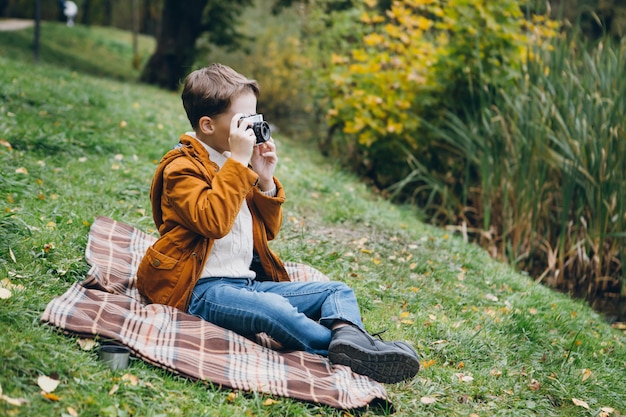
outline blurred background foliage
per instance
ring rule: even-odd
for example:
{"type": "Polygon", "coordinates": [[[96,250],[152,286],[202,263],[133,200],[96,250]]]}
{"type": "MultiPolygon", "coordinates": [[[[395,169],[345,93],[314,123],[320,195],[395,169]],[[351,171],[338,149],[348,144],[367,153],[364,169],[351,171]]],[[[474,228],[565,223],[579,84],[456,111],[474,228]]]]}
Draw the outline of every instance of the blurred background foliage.
{"type": "MultiPolygon", "coordinates": [[[[219,60],[260,81],[263,90],[258,110],[280,130],[297,139],[314,142],[326,154],[357,174],[388,198],[420,207],[426,220],[462,234],[469,241],[481,243],[494,257],[508,262],[549,286],[586,299],[597,308],[622,318],[626,311],[625,231],[626,215],[626,135],[625,131],[626,63],[626,4],[618,0],[489,1],[485,0],[262,0],[234,2],[197,0],[194,7],[204,7],[202,32],[194,38],[192,62],[180,60],[181,72],[219,60]],[[224,21],[207,11],[229,9],[224,21]],[[227,38],[217,28],[232,25],[227,38]]],[[[163,42],[161,26],[168,11],[168,0],[78,0],[77,30],[100,25],[132,30],[134,14],[140,30],[155,54],[163,42]]],[[[32,0],[0,0],[0,17],[33,17],[32,0]]],[[[58,2],[41,1],[43,19],[62,20],[58,2]]],[[[148,53],[143,49],[141,63],[149,67],[148,53]]]]}

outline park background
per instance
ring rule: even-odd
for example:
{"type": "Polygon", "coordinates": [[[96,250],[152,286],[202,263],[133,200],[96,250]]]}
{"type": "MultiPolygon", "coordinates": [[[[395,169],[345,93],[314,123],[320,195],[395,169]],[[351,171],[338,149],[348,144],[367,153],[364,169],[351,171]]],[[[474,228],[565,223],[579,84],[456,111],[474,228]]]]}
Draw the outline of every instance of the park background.
{"type": "MultiPolygon", "coordinates": [[[[45,178],[37,178],[34,190],[23,184],[29,154],[85,159],[84,153],[124,155],[129,145],[135,158],[157,160],[167,145],[154,149],[139,132],[124,130],[130,119],[119,114],[118,138],[95,127],[103,116],[109,127],[114,114],[145,106],[142,98],[113,111],[106,96],[90,80],[66,81],[68,93],[45,86],[48,65],[65,67],[74,78],[83,73],[143,89],[136,81],[159,86],[163,92],[134,94],[173,94],[187,68],[222,61],[259,80],[263,89],[259,109],[293,148],[281,150],[289,157],[315,162],[322,168],[289,188],[309,188],[303,199],[323,197],[324,218],[318,220],[296,196],[290,226],[294,235],[318,227],[337,240],[327,254],[306,254],[306,239],[296,249],[286,244],[286,252],[319,264],[321,258],[349,253],[341,244],[353,245],[382,271],[352,272],[353,265],[328,267],[342,278],[346,268],[374,306],[382,300],[374,283],[356,277],[388,273],[390,282],[400,273],[421,278],[429,289],[406,282],[383,302],[398,303],[397,326],[432,326],[437,308],[471,316],[475,304],[450,300],[454,307],[437,299],[432,262],[444,255],[427,252],[407,255],[406,248],[366,248],[374,239],[400,239],[392,233],[424,233],[415,218],[437,226],[434,239],[446,252],[448,240],[480,244],[491,257],[522,273],[499,287],[502,292],[524,279],[565,292],[575,300],[584,300],[601,313],[592,326],[564,332],[572,339],[560,368],[573,364],[572,347],[581,347],[579,333],[591,331],[592,338],[615,340],[623,354],[623,341],[597,321],[619,322],[624,317],[624,146],[624,77],[623,6],[616,2],[565,2],[561,4],[465,1],[346,2],[183,2],[117,2],[81,1],[75,27],[64,25],[56,2],[40,1],[42,21],[39,53],[33,62],[33,28],[2,35],[3,81],[3,157],[11,160],[0,184],[6,197],[2,249],[4,273],[15,282],[27,281],[18,266],[35,258],[44,264],[25,267],[54,276],[57,282],[39,305],[70,281],[80,279],[86,268],[80,263],[82,228],[67,224],[53,233],[62,234],[43,244],[25,210],[17,209],[31,192],[43,205],[48,204],[45,178]],[[364,214],[357,194],[336,181],[353,172],[357,189],[364,186],[369,197],[409,214],[411,227],[388,220],[386,211],[364,214]],[[14,110],[19,106],[55,123],[48,128],[14,110]],[[88,107],[105,108],[108,115],[74,113],[79,99],[88,107]],[[183,32],[180,27],[196,28],[177,45],[165,34],[183,32]],[[408,271],[386,270],[385,263],[406,259],[408,271]],[[77,244],[59,248],[72,234],[77,244]],[[179,25],[184,15],[198,24],[179,25]],[[75,82],[89,85],[79,94],[75,82]],[[121,31],[99,32],[113,25],[121,31]],[[50,97],[30,97],[41,90],[50,97]]],[[[116,190],[132,207],[114,207],[68,185],[63,194],[76,192],[72,205],[90,205],[93,216],[114,212],[118,218],[150,230],[146,185],[153,165],[141,170],[145,178],[123,178],[124,191],[116,190]]],[[[172,105],[148,115],[141,125],[165,144],[184,129],[174,95],[161,100],[172,105]]],[[[495,278],[474,265],[442,260],[458,284],[468,275],[476,279],[475,297],[503,303],[494,293],[495,278]]],[[[549,414],[568,415],[567,394],[544,393],[532,382],[541,395],[514,404],[532,415],[538,408],[549,414]]],[[[3,1],[0,10],[6,17],[33,18],[35,2],[3,1]]],[[[429,397],[423,390],[442,375],[399,390],[409,397],[447,398],[443,389],[429,397]]],[[[459,409],[447,409],[462,415],[473,402],[487,403],[484,392],[458,394],[459,409]]],[[[468,360],[455,360],[433,350],[426,362],[463,370],[468,360]]],[[[86,179],[77,165],[72,181],[99,188],[107,178],[86,179]]],[[[518,311],[507,318],[529,339],[527,318],[518,311]]],[[[435,338],[423,329],[415,329],[415,343],[449,340],[450,336],[435,338]]],[[[604,371],[616,377],[623,373],[624,361],[607,361],[604,371]]],[[[618,406],[616,392],[624,392],[621,380],[605,393],[609,405],[618,406]]],[[[6,393],[27,379],[26,374],[13,383],[1,382],[6,393]]],[[[492,348],[468,345],[467,357],[492,348]]],[[[464,257],[475,256],[473,244],[459,248],[464,257]]],[[[537,334],[555,332],[543,323],[536,328],[537,334]]],[[[82,225],[93,220],[76,208],[82,225]]],[[[590,367],[580,367],[585,382],[589,380],[590,367]]],[[[578,307],[566,309],[576,322],[578,307]]],[[[69,220],[59,212],[52,223],[69,220]]],[[[552,314],[563,313],[548,301],[552,314]]],[[[537,316],[537,307],[528,307],[531,316],[537,316]]],[[[437,404],[444,410],[450,406],[445,400],[437,404]]],[[[113,402],[117,414],[124,404],[113,402]]],[[[486,307],[482,314],[497,314],[486,307]]],[[[6,357],[22,354],[12,350],[6,357]]]]}

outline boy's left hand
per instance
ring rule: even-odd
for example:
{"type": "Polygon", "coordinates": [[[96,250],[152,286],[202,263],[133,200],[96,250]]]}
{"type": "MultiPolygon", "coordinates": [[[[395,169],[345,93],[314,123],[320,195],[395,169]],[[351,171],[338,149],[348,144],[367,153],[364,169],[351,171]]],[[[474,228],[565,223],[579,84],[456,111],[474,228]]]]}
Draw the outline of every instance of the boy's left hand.
{"type": "Polygon", "coordinates": [[[273,176],[278,160],[275,143],[271,137],[267,142],[262,143],[254,147],[253,154],[250,161],[251,166],[254,172],[256,172],[259,176],[259,185],[262,191],[268,191],[274,188],[274,183],[273,176]]]}

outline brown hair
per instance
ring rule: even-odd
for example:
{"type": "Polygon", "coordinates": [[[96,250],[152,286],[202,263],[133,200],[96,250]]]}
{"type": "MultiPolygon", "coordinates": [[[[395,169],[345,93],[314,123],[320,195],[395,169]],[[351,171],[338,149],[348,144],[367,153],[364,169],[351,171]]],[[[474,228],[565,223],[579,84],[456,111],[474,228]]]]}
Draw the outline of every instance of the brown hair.
{"type": "Polygon", "coordinates": [[[230,106],[232,98],[246,91],[251,91],[258,97],[261,90],[256,80],[249,79],[227,66],[217,63],[192,72],[186,78],[181,96],[187,116],[193,129],[197,129],[200,117],[207,116],[211,117],[226,111],[230,106]]]}

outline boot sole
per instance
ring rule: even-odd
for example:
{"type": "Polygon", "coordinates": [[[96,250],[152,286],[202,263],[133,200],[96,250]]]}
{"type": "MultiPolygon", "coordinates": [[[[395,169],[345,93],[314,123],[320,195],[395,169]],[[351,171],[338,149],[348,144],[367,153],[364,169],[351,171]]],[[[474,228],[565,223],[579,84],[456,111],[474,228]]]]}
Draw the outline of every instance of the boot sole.
{"type": "Polygon", "coordinates": [[[386,383],[396,383],[410,379],[416,375],[420,368],[419,361],[413,355],[396,352],[388,352],[366,351],[362,348],[348,343],[339,343],[334,345],[329,351],[328,357],[333,364],[345,365],[351,368],[355,372],[369,377],[379,382],[386,383]]]}

